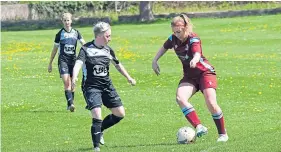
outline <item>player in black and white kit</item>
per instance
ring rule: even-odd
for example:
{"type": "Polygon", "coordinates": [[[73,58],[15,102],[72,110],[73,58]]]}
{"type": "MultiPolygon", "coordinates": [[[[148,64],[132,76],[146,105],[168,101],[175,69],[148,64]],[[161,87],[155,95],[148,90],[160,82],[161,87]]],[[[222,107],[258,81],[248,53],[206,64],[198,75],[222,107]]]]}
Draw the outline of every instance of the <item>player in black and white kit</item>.
{"type": "Polygon", "coordinates": [[[85,42],[78,30],[74,29],[71,27],[72,19],[71,20],[72,15],[69,13],[64,13],[62,16],[62,21],[64,25],[64,29],[63,27],[56,35],[55,39],[55,43],[52,51],[48,68],[48,72],[52,72],[52,63],[59,47],[59,50],[58,65],[60,76],[64,84],[65,95],[67,102],[67,110],[74,112],[75,108],[74,103],[74,90],[71,90],[71,80],[73,68],[76,60],[76,48],[78,39],[82,46],[85,42]]]}
{"type": "Polygon", "coordinates": [[[83,64],[83,72],[82,89],[87,105],[87,109],[91,111],[92,117],[92,121],[91,132],[94,149],[94,151],[100,151],[99,144],[104,144],[103,135],[103,131],[108,128],[118,123],[125,115],[125,111],[122,103],[120,98],[115,89],[109,76],[109,71],[110,61],[114,65],[117,70],[125,77],[126,77],[129,83],[134,86],[136,82],[128,73],[126,70],[116,57],[113,50],[107,45],[111,38],[111,28],[109,24],[104,22],[98,22],[94,27],[95,40],[87,43],[81,48],[78,56],[73,70],[72,87],[74,89],[78,74],[83,64]],[[112,113],[107,116],[102,121],[101,106],[103,105],[110,109],[112,113]]]}

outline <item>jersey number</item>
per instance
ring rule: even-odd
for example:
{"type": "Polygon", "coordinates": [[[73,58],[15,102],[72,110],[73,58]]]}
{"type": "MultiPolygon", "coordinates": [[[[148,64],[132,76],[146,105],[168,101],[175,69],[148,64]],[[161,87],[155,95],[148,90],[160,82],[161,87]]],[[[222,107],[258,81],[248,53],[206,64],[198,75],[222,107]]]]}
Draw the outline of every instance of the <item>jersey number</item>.
{"type": "Polygon", "coordinates": [[[67,54],[74,54],[75,52],[75,46],[74,45],[70,45],[66,44],[64,47],[64,52],[67,54]]]}
{"type": "Polygon", "coordinates": [[[108,71],[106,67],[101,65],[95,65],[93,68],[93,74],[96,76],[106,76],[108,73],[108,71]]]}

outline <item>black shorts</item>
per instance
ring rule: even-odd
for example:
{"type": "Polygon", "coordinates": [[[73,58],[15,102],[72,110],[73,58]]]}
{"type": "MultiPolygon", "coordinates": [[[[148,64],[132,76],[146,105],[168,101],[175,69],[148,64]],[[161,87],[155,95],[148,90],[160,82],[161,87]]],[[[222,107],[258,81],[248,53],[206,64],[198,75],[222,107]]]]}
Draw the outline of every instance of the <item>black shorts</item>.
{"type": "Polygon", "coordinates": [[[112,84],[102,89],[91,87],[84,88],[82,89],[83,93],[86,103],[87,104],[86,109],[90,110],[96,107],[101,107],[102,105],[102,104],[108,108],[114,108],[119,107],[123,105],[121,100],[120,97],[116,91],[116,90],[112,84]]]}
{"type": "Polygon", "coordinates": [[[68,63],[63,61],[59,61],[58,64],[58,68],[60,75],[66,74],[70,74],[70,77],[72,77],[73,67],[74,69],[74,64],[68,64],[68,63]]]}

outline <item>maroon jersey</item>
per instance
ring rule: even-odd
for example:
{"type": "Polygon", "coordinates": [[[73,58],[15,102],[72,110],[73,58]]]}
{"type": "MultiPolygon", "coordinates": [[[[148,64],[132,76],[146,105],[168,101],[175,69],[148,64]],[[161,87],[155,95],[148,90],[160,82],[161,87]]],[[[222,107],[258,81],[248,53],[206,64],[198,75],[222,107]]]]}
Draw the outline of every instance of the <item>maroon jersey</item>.
{"type": "Polygon", "coordinates": [[[195,78],[199,77],[202,73],[206,71],[215,72],[214,68],[209,63],[207,59],[203,56],[202,52],[201,41],[196,33],[191,33],[193,34],[189,35],[186,41],[182,42],[174,35],[171,35],[168,39],[164,44],[163,47],[166,49],[171,49],[173,48],[178,57],[181,61],[183,66],[183,72],[185,77],[191,78],[195,78]],[[196,64],[196,68],[190,68],[190,62],[193,57],[194,53],[196,53],[196,52],[200,53],[201,56],[200,61],[196,64]]]}

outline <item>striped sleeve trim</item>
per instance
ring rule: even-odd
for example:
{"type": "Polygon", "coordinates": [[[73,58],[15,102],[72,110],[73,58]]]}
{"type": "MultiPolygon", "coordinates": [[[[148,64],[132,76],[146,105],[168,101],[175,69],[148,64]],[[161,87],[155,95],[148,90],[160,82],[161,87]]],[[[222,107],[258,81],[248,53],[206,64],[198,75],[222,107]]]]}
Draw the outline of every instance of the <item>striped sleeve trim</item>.
{"type": "Polygon", "coordinates": [[[168,38],[171,42],[172,40],[172,36],[174,35],[170,35],[170,37],[168,38]]]}
{"type": "Polygon", "coordinates": [[[200,42],[200,39],[198,37],[194,37],[190,39],[190,45],[196,42],[200,42]]]}

